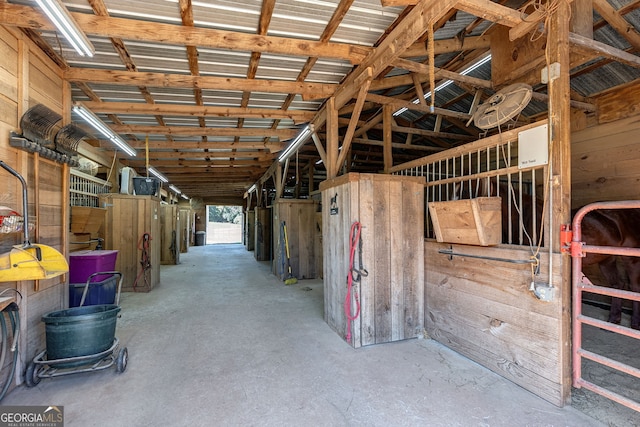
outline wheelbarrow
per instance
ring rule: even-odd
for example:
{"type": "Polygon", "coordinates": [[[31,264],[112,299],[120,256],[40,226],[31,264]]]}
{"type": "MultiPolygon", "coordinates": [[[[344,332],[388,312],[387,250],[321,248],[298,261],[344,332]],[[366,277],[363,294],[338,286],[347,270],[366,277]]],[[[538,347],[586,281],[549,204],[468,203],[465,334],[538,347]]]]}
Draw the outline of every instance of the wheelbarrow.
{"type": "Polygon", "coordinates": [[[51,378],[66,375],[103,370],[115,365],[117,374],[125,371],[128,360],[128,351],[126,347],[119,348],[119,341],[115,336],[116,321],[120,310],[119,302],[122,283],[122,273],[115,271],[95,273],[88,277],[82,297],[80,306],[52,312],[43,316],[41,320],[45,323],[46,343],[46,349],[38,354],[27,366],[25,377],[25,382],[28,387],[36,386],[42,378],[51,378]],[[95,275],[107,275],[109,274],[119,275],[119,279],[114,304],[83,305],[92,279],[95,275]]]}

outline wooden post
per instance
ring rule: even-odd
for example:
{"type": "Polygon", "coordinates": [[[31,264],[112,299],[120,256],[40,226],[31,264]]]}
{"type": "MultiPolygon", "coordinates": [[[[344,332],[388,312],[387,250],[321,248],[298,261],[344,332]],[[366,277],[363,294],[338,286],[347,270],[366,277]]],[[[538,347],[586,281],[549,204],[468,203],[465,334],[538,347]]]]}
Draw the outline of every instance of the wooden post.
{"type": "MultiPolygon", "coordinates": [[[[570,103],[569,25],[571,12],[569,4],[565,2],[559,2],[558,8],[549,21],[547,50],[550,64],[559,63],[559,75],[550,79],[548,86],[549,99],[550,153],[551,180],[551,198],[552,208],[550,216],[550,226],[545,228],[546,247],[551,247],[555,255],[560,252],[560,241],[558,237],[558,231],[561,224],[569,224],[571,220],[570,210],[571,198],[570,103]]],[[[560,358],[562,366],[562,401],[567,402],[570,398],[572,378],[571,367],[570,310],[566,309],[562,314],[563,329],[561,333],[562,351],[560,358]]],[[[567,308],[571,300],[571,264],[569,256],[565,256],[552,258],[561,260],[561,271],[562,283],[555,283],[554,287],[559,291],[555,298],[561,298],[567,308]]]]}
{"type": "Polygon", "coordinates": [[[574,0],[571,4],[571,16],[570,31],[572,32],[588,38],[593,39],[593,0],[574,0]]]}
{"type": "Polygon", "coordinates": [[[392,106],[388,105],[383,105],[383,148],[384,170],[385,173],[389,173],[389,171],[393,165],[392,148],[392,136],[393,114],[393,110],[392,106]]]}
{"type": "Polygon", "coordinates": [[[309,162],[308,171],[308,186],[309,196],[314,190],[314,181],[315,163],[312,161],[309,162]]]}
{"type": "Polygon", "coordinates": [[[339,134],[338,111],[335,104],[335,97],[330,97],[327,101],[326,141],[326,150],[327,160],[325,164],[327,172],[327,179],[331,179],[337,177],[337,165],[339,153],[339,134]]]}

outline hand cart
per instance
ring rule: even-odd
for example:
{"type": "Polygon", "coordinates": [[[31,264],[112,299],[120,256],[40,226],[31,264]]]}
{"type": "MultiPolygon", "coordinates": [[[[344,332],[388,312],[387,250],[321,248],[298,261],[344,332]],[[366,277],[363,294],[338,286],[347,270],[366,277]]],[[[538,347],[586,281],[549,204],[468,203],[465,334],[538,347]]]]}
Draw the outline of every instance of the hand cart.
{"type": "Polygon", "coordinates": [[[25,377],[25,382],[28,387],[32,387],[38,384],[42,378],[49,378],[78,373],[98,371],[116,365],[116,372],[121,373],[125,371],[128,360],[128,351],[126,347],[119,348],[119,341],[115,336],[116,321],[120,310],[119,303],[122,284],[122,273],[115,271],[93,273],[87,280],[79,307],[75,307],[50,313],[43,316],[42,320],[46,325],[46,349],[37,355],[27,366],[25,377]],[[115,297],[114,304],[104,304],[83,306],[92,278],[97,275],[110,275],[119,275],[118,287],[115,297]]]}

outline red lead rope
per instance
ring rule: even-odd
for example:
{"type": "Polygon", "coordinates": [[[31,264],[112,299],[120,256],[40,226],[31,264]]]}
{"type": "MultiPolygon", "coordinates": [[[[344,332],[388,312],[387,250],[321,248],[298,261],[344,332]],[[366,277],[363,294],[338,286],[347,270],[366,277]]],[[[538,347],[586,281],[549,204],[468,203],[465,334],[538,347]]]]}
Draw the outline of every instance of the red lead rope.
{"type": "MultiPolygon", "coordinates": [[[[360,282],[360,272],[354,269],[355,253],[360,240],[361,224],[357,221],[352,224],[350,234],[350,247],[349,270],[347,278],[347,290],[344,305],[345,314],[347,319],[347,324],[345,340],[349,343],[351,343],[351,322],[356,319],[357,319],[360,313],[360,303],[357,288],[353,288],[354,276],[355,272],[357,275],[356,282],[360,282]],[[355,313],[352,313],[352,298],[356,303],[355,313]]],[[[359,267],[362,268],[361,264],[359,267]]]]}

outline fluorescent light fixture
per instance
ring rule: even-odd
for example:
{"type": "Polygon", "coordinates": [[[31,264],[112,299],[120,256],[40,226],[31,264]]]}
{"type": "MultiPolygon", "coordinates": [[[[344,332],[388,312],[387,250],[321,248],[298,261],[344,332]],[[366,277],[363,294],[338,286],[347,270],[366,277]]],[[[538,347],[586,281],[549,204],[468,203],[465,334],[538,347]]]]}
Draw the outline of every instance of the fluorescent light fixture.
{"type": "Polygon", "coordinates": [[[76,51],[82,56],[87,56],[92,57],[95,52],[95,48],[73,18],[64,5],[57,0],[36,0],[36,2],[76,51]]]}
{"type": "Polygon", "coordinates": [[[169,188],[178,194],[181,194],[181,192],[175,185],[171,184],[170,183],[169,188]]]}
{"type": "Polygon", "coordinates": [[[288,158],[304,144],[313,131],[313,125],[310,124],[303,128],[302,130],[280,155],[278,159],[280,163],[284,161],[288,158]]]}
{"type": "MultiPolygon", "coordinates": [[[[467,75],[473,71],[490,61],[492,57],[490,53],[482,57],[477,61],[465,69],[460,72],[461,75],[467,75]]],[[[435,93],[442,89],[453,83],[453,80],[445,80],[433,89],[435,93]]],[[[408,108],[404,107],[395,112],[393,115],[397,117],[407,111],[408,111],[408,108]]],[[[424,99],[427,99],[431,97],[431,91],[424,94],[424,99]]],[[[412,104],[419,104],[419,99],[415,99],[412,104]]]]}
{"type": "Polygon", "coordinates": [[[256,189],[256,184],[254,184],[246,191],[249,193],[251,193],[255,191],[256,189]]]}
{"type": "Polygon", "coordinates": [[[314,163],[317,165],[319,165],[323,163],[323,161],[324,160],[320,159],[314,163]]]}
{"type": "Polygon", "coordinates": [[[190,198],[185,194],[183,193],[179,194],[181,195],[181,197],[187,200],[190,198]]]}
{"type": "Polygon", "coordinates": [[[148,172],[161,180],[162,182],[166,183],[169,181],[164,175],[159,172],[154,168],[153,167],[149,167],[148,170],[148,172]]]}
{"type": "Polygon", "coordinates": [[[119,135],[115,133],[100,119],[92,112],[83,105],[79,103],[75,103],[72,110],[81,117],[95,129],[130,156],[135,157],[137,152],[125,142],[119,135]]]}

